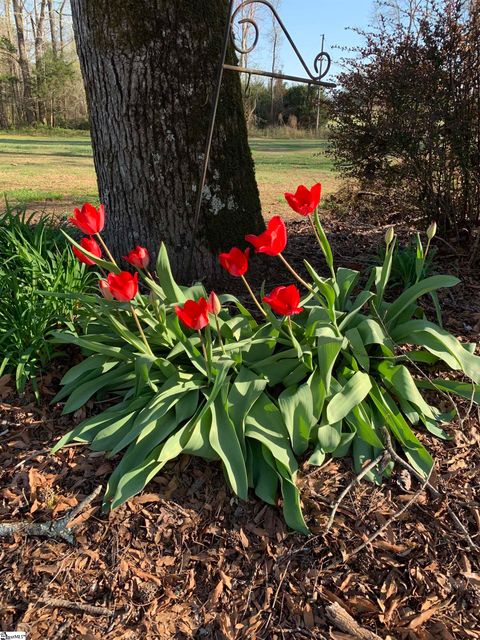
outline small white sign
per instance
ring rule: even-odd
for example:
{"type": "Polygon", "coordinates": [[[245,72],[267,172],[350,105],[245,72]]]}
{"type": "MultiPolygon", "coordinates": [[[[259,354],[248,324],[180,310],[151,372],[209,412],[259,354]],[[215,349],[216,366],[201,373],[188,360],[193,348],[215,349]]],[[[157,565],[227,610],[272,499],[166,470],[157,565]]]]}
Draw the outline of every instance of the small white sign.
{"type": "Polygon", "coordinates": [[[26,632],[4,632],[0,631],[0,640],[27,640],[27,637],[26,632]]]}

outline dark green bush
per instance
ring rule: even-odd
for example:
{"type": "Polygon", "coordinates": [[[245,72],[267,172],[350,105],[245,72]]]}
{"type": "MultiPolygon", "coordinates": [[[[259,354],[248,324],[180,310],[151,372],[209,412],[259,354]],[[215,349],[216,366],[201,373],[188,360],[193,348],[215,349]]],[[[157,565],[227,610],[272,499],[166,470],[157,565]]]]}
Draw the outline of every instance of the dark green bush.
{"type": "Polygon", "coordinates": [[[50,331],[72,326],[78,302],[54,297],[46,297],[42,292],[63,292],[82,293],[88,290],[93,277],[73,255],[58,226],[46,215],[27,215],[24,209],[8,207],[0,217],[0,373],[11,373],[15,376],[17,389],[22,393],[27,382],[31,380],[35,393],[38,394],[37,376],[58,352],[48,338],[50,331]]]}

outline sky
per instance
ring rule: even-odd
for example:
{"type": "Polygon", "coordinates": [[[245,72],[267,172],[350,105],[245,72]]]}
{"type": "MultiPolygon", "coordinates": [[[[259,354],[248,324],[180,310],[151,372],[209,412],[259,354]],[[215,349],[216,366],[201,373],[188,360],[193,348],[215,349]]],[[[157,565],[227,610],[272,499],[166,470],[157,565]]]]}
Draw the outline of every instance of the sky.
{"type": "MultiPolygon", "coordinates": [[[[374,0],[280,0],[279,13],[308,65],[313,69],[313,62],[321,48],[321,35],[325,33],[325,49],[332,56],[332,66],[330,74],[324,80],[332,80],[334,75],[339,72],[341,68],[338,62],[346,54],[334,47],[347,47],[354,46],[359,43],[359,36],[346,28],[355,27],[366,28],[374,15],[374,0]]],[[[290,75],[305,75],[287,41],[283,38],[280,53],[280,62],[283,72],[290,75]]],[[[268,34],[263,26],[260,54],[256,56],[255,61],[257,65],[262,62],[268,67],[269,63],[268,48],[268,34]]],[[[266,15],[266,9],[262,9],[262,15],[266,15]]]]}

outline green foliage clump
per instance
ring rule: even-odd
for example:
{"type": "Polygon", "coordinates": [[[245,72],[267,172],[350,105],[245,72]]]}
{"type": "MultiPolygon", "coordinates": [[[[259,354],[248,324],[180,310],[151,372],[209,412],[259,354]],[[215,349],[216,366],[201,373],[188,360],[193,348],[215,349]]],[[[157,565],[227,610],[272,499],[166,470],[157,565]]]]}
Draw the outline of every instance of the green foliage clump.
{"type": "MultiPolygon", "coordinates": [[[[407,288],[416,283],[420,275],[424,277],[433,275],[437,251],[436,247],[431,247],[426,256],[422,256],[420,239],[417,234],[417,239],[408,243],[402,247],[398,247],[393,257],[391,273],[389,281],[389,287],[399,287],[407,288]],[[419,275],[419,268],[422,270],[419,275]]],[[[385,257],[386,249],[382,248],[379,252],[379,257],[382,262],[385,257]]]]}
{"type": "MultiPolygon", "coordinates": [[[[361,273],[347,268],[335,269],[331,249],[316,213],[315,232],[332,276],[323,278],[305,261],[311,280],[295,317],[278,318],[264,302],[259,321],[232,295],[219,296],[222,310],[211,311],[204,332],[185,329],[180,323],[175,307],[208,295],[202,284],[182,288],[173,279],[165,247],[161,248],[157,263],[157,278],[142,272],[150,295],[138,294],[131,304],[84,295],[81,330],[56,333],[58,343],[79,345],[86,358],[67,373],[55,401],[65,401],[64,414],[75,412],[93,397],[112,399],[110,407],[82,422],[58,442],[55,451],[72,440],[88,443],[94,451],[123,455],[109,480],[103,508],[115,508],[140,491],[169,462],[183,453],[221,462],[230,490],[245,500],[250,487],[267,504],[276,505],[281,496],[285,520],[291,528],[307,533],[296,479],[299,463],[306,460],[313,465],[322,465],[328,456],[351,456],[357,472],[385,450],[385,428],[400,452],[419,473],[427,477],[434,463],[419,433],[446,438],[443,426],[453,418],[428,402],[422,390],[434,390],[446,397],[452,392],[480,403],[480,358],[474,355],[475,345],[464,345],[437,324],[428,320],[417,301],[441,288],[459,285],[456,277],[436,275],[422,278],[427,251],[419,240],[419,260],[416,280],[389,303],[385,299],[396,248],[393,230],[388,234],[384,262],[372,270],[366,287],[360,287],[361,273]],[[434,379],[419,370],[435,365],[434,379]],[[441,366],[455,376],[440,377],[441,366]],[[460,372],[472,382],[457,379],[460,372]]],[[[367,476],[377,484],[392,472],[393,461],[385,469],[378,465],[367,476]]],[[[119,273],[118,266],[89,254],[101,268],[119,273]]]]}
{"type": "Polygon", "coordinates": [[[44,293],[72,292],[76,294],[86,292],[93,277],[74,257],[59,228],[46,216],[27,215],[25,210],[8,208],[0,218],[0,373],[11,373],[15,376],[17,388],[21,393],[29,379],[38,394],[37,376],[55,355],[56,351],[48,336],[52,330],[72,325],[79,302],[55,297],[46,297],[44,293]]]}

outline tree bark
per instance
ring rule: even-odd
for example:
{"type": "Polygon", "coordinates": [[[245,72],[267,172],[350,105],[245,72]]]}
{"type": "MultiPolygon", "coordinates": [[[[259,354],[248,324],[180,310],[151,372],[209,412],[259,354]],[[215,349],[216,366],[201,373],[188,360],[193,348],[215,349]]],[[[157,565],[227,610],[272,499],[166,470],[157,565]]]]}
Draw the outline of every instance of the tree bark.
{"type": "Polygon", "coordinates": [[[59,34],[60,54],[63,58],[65,44],[64,41],[64,11],[66,0],[62,0],[58,13],[59,15],[59,34]]]}
{"type": "Polygon", "coordinates": [[[198,233],[193,238],[193,216],[213,97],[227,14],[227,0],[117,0],[72,0],[72,9],[76,41],[90,109],[94,155],[100,194],[108,215],[106,236],[118,258],[136,244],[144,244],[155,254],[161,241],[166,242],[175,275],[184,283],[198,277],[210,279],[217,273],[217,252],[243,242],[245,233],[258,232],[264,227],[244,118],[239,75],[228,71],[224,77],[208,175],[198,233]],[[188,269],[188,257],[192,247],[195,255],[192,269],[188,269]]]}
{"type": "Polygon", "coordinates": [[[53,0],[48,0],[48,10],[50,30],[51,42],[53,57],[57,58],[58,49],[55,18],[55,13],[53,4],[53,0]]]}
{"type": "Polygon", "coordinates": [[[40,9],[39,13],[36,0],[34,1],[34,9],[35,19],[31,18],[32,24],[32,31],[34,35],[35,66],[36,76],[37,102],[37,107],[38,119],[42,124],[46,124],[46,120],[45,97],[42,91],[45,76],[42,59],[44,51],[44,28],[46,5],[46,0],[40,0],[40,9]]]}
{"type": "Polygon", "coordinates": [[[15,24],[17,34],[18,54],[18,59],[23,81],[23,106],[25,118],[27,124],[34,124],[36,117],[33,101],[31,76],[26,49],[23,18],[24,20],[23,7],[20,0],[12,0],[15,24]]]}

